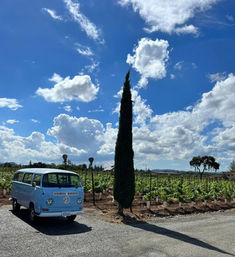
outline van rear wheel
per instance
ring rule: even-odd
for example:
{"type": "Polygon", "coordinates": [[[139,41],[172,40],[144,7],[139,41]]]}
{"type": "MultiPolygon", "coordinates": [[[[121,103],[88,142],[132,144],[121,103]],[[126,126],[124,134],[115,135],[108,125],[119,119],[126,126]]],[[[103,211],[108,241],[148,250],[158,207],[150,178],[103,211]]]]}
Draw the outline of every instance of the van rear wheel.
{"type": "Polygon", "coordinates": [[[20,205],[18,204],[16,199],[13,199],[12,202],[12,209],[14,213],[18,213],[20,209],[20,205]]]}
{"type": "Polygon", "coordinates": [[[70,223],[74,221],[76,217],[76,215],[70,215],[72,216],[67,216],[66,218],[68,223],[69,222],[70,223]]]}

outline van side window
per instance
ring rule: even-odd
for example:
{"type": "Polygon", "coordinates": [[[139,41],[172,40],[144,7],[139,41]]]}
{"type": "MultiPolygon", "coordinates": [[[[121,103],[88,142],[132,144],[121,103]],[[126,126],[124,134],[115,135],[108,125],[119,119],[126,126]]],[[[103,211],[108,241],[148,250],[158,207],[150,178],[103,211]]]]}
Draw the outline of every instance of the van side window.
{"type": "Polygon", "coordinates": [[[79,176],[77,175],[72,175],[70,176],[71,180],[71,185],[77,187],[81,187],[82,185],[81,184],[81,180],[79,176]]]}
{"type": "Polygon", "coordinates": [[[45,187],[81,187],[80,177],[77,175],[70,174],[66,173],[51,173],[47,174],[44,174],[42,182],[42,186],[45,187]]]}
{"type": "Polygon", "coordinates": [[[41,176],[42,175],[35,174],[34,177],[33,182],[35,182],[37,186],[40,186],[41,176]]]}
{"type": "Polygon", "coordinates": [[[15,173],[13,180],[16,181],[20,181],[21,182],[24,174],[21,172],[17,172],[19,173],[15,173]]]}
{"type": "Polygon", "coordinates": [[[31,182],[33,174],[31,173],[25,173],[24,177],[22,182],[29,184],[31,184],[31,182]]]}
{"type": "Polygon", "coordinates": [[[57,175],[53,173],[49,173],[51,174],[45,174],[43,177],[43,181],[42,186],[45,187],[56,187],[58,183],[57,182],[57,175]]]}

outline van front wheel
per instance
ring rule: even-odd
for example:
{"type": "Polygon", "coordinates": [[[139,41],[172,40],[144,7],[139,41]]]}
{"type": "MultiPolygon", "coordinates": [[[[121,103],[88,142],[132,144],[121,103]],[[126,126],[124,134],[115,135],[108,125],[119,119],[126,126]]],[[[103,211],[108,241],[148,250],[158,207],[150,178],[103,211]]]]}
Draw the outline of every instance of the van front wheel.
{"type": "Polygon", "coordinates": [[[34,206],[31,204],[29,208],[29,216],[30,222],[33,222],[31,223],[35,222],[36,217],[35,213],[34,206]]]}
{"type": "Polygon", "coordinates": [[[76,217],[76,215],[70,215],[72,216],[67,216],[66,218],[68,223],[69,222],[70,223],[74,221],[76,217]]]}
{"type": "Polygon", "coordinates": [[[12,209],[14,213],[18,213],[20,209],[20,205],[18,204],[16,199],[13,199],[12,202],[12,209]]]}

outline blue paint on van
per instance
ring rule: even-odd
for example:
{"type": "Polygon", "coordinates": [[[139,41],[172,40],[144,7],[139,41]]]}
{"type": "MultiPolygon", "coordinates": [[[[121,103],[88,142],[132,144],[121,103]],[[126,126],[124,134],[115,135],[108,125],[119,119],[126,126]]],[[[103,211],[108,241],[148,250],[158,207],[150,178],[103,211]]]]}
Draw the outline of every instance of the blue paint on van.
{"type": "Polygon", "coordinates": [[[50,217],[63,216],[70,220],[74,220],[77,214],[83,213],[84,195],[84,191],[81,182],[80,177],[74,172],[64,170],[41,168],[35,168],[31,169],[21,169],[16,171],[13,179],[11,195],[12,199],[13,211],[18,211],[21,205],[30,210],[30,218],[33,222],[35,216],[44,217],[50,217]]]}

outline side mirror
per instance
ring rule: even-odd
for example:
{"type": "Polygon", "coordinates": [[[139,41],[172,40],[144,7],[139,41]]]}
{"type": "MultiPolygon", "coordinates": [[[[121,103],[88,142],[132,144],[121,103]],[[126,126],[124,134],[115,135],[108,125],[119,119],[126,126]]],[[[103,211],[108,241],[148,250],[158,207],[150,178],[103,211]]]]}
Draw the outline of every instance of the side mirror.
{"type": "Polygon", "coordinates": [[[35,189],[36,186],[36,182],[33,182],[32,185],[35,189]]]}

